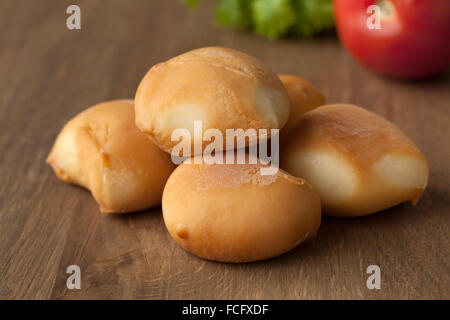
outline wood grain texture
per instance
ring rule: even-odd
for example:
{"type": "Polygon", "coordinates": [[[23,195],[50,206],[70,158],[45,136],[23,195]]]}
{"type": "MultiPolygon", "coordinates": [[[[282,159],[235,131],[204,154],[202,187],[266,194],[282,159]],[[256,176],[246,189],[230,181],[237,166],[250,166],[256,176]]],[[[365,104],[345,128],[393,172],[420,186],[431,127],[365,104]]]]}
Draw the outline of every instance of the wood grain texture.
{"type": "Polygon", "coordinates": [[[333,35],[312,40],[286,40],[274,42],[243,32],[226,31],[211,25],[212,1],[205,1],[197,11],[190,12],[175,0],[91,0],[87,1],[45,0],[1,0],[0,6],[0,299],[81,299],[85,298],[154,299],[327,299],[450,298],[450,225],[449,221],[450,189],[450,77],[447,73],[425,81],[411,82],[390,80],[371,73],[358,65],[347,55],[333,35]],[[278,258],[256,263],[235,265],[205,261],[187,253],[172,240],[165,229],[160,208],[141,213],[118,216],[101,215],[88,191],[60,182],[44,162],[57,134],[67,120],[85,108],[101,101],[133,97],[139,81],[152,65],[188,50],[209,45],[221,45],[241,50],[259,58],[280,73],[291,73],[305,77],[322,89],[329,103],[344,102],[360,105],[393,121],[413,139],[429,159],[431,171],[430,184],[417,206],[404,204],[369,217],[350,219],[325,218],[317,238],[278,258]],[[74,2],[82,8],[82,31],[70,31],[65,28],[66,7],[74,2]],[[73,264],[80,265],[82,273],[82,290],[66,290],[66,267],[73,264]],[[372,264],[380,265],[382,273],[382,290],[366,289],[366,267],[372,264]]]}

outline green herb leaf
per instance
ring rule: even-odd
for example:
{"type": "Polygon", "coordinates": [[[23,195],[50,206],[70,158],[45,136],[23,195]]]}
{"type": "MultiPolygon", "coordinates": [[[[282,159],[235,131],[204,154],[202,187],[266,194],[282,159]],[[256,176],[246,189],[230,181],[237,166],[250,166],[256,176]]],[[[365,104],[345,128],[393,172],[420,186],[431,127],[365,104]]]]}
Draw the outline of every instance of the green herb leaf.
{"type": "Polygon", "coordinates": [[[251,0],[218,0],[215,11],[215,21],[218,25],[230,28],[239,28],[246,29],[252,26],[251,6],[251,0]]]}
{"type": "MultiPolygon", "coordinates": [[[[217,0],[215,11],[215,23],[223,27],[232,28],[251,29],[257,33],[266,37],[273,39],[290,34],[305,37],[309,37],[317,33],[331,29],[334,27],[332,0],[217,0]]],[[[193,9],[201,0],[180,0],[193,9]]]]}
{"type": "Polygon", "coordinates": [[[291,0],[254,0],[252,3],[252,14],[255,32],[271,39],[277,38],[287,33],[291,27],[295,24],[296,17],[294,8],[291,4],[291,0]]]}
{"type": "Polygon", "coordinates": [[[316,33],[331,29],[334,27],[333,8],[331,0],[294,0],[294,4],[296,15],[296,22],[293,28],[293,31],[296,35],[309,37],[316,33]]]}
{"type": "Polygon", "coordinates": [[[193,8],[195,8],[201,0],[181,0],[181,2],[185,3],[188,7],[193,8]]]}

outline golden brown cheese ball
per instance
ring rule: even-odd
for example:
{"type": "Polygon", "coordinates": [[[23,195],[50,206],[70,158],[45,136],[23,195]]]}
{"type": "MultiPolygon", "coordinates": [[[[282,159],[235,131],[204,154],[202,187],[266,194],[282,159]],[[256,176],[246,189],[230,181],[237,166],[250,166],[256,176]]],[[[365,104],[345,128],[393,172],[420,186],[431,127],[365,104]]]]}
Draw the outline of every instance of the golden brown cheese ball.
{"type": "Polygon", "coordinates": [[[354,105],[336,104],[320,107],[305,114],[281,146],[280,162],[282,168],[294,175],[303,177],[317,190],[320,196],[324,213],[328,215],[345,217],[367,215],[393,206],[406,201],[416,203],[426,187],[428,179],[428,164],[426,158],[408,137],[396,126],[382,117],[354,105]]]}
{"type": "Polygon", "coordinates": [[[274,257],[290,250],[303,241],[314,236],[320,225],[321,217],[320,199],[317,194],[306,181],[292,176],[280,170],[275,175],[261,175],[261,165],[255,164],[203,164],[181,164],[170,177],[164,190],[162,205],[164,221],[171,236],[186,250],[200,257],[216,261],[229,262],[250,262],[274,257]]]}
{"type": "Polygon", "coordinates": [[[53,168],[57,176],[63,181],[74,183],[89,189],[100,207],[100,211],[106,213],[119,213],[136,211],[160,205],[164,185],[169,176],[175,168],[168,154],[162,151],[152,143],[148,137],[137,129],[134,120],[134,103],[125,99],[98,104],[80,113],[67,123],[58,136],[47,161],[53,168]]]}
{"type": "MultiPolygon", "coordinates": [[[[142,131],[149,134],[157,145],[169,153],[178,142],[171,139],[171,135],[175,129],[184,128],[190,131],[194,146],[194,121],[201,121],[203,132],[212,127],[219,130],[225,135],[225,129],[280,129],[285,125],[290,111],[288,97],[285,89],[277,75],[261,62],[246,54],[230,49],[218,47],[208,47],[190,51],[152,67],[142,80],[137,91],[135,100],[136,106],[136,123],[142,131]]],[[[202,136],[195,137],[201,143],[202,136]]]]}
{"type": "Polygon", "coordinates": [[[279,77],[287,91],[290,104],[290,114],[287,123],[280,132],[280,140],[285,139],[289,132],[296,124],[305,113],[325,103],[325,99],[323,93],[315,85],[300,77],[292,75],[279,75],[279,77]]]}

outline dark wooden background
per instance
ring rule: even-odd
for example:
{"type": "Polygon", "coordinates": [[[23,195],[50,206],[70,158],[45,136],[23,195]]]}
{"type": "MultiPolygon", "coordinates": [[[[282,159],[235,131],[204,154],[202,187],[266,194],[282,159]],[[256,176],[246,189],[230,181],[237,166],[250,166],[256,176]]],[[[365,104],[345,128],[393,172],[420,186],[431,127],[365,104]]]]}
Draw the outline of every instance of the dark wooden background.
{"type": "Polygon", "coordinates": [[[0,0],[0,299],[78,299],[83,298],[192,299],[221,299],[400,298],[450,298],[449,192],[450,170],[450,76],[448,72],[428,80],[415,82],[395,81],[378,76],[357,65],[342,48],[334,35],[303,41],[296,39],[273,42],[248,33],[223,30],[212,25],[212,1],[207,1],[196,11],[190,12],[175,0],[69,0],[0,0]],[[410,136],[428,157],[431,169],[430,184],[418,205],[404,204],[369,217],[350,219],[325,218],[317,238],[278,258],[256,263],[235,265],[210,262],[191,255],[179,247],[166,232],[159,207],[147,212],[118,216],[100,214],[88,191],[59,182],[44,161],[57,134],[67,120],[85,108],[105,100],[133,97],[139,81],[152,65],[188,50],[208,45],[221,45],[241,50],[262,59],[277,72],[297,74],[308,79],[322,89],[329,103],[350,102],[372,110],[394,122],[410,136]],[[68,4],[80,4],[82,12],[82,31],[68,31],[65,25],[68,4]],[[79,265],[82,273],[81,290],[66,290],[66,267],[73,264],[79,265]],[[368,290],[366,268],[372,264],[380,265],[382,275],[381,290],[368,290]]]}

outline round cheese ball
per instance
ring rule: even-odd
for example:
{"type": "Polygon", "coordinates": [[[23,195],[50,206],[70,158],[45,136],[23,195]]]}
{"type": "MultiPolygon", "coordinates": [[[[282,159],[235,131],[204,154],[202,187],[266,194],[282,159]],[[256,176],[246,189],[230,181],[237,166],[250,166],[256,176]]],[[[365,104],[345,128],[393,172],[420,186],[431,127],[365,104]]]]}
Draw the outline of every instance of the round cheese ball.
{"type": "Polygon", "coordinates": [[[325,103],[325,99],[323,94],[318,88],[308,81],[300,77],[292,75],[279,75],[279,77],[287,91],[289,99],[290,109],[290,114],[287,123],[280,132],[280,139],[282,141],[305,113],[325,103]]]}
{"type": "Polygon", "coordinates": [[[270,129],[281,129],[287,121],[290,111],[288,97],[285,89],[277,75],[257,59],[238,51],[219,47],[208,47],[190,51],[152,67],[140,83],[135,99],[136,123],[141,130],[149,135],[160,148],[170,153],[178,141],[172,141],[172,133],[177,129],[187,129],[191,136],[191,147],[197,141],[204,149],[207,144],[202,140],[202,136],[194,134],[194,121],[201,121],[203,132],[209,129],[219,129],[225,138],[227,129],[268,129],[265,139],[270,137],[270,129]]]}
{"type": "Polygon", "coordinates": [[[138,130],[134,121],[134,105],[132,101],[126,100],[118,100],[99,104],[82,112],[69,121],[59,134],[47,160],[62,181],[74,183],[89,189],[100,207],[101,212],[108,213],[118,213],[136,211],[159,205],[166,180],[175,168],[168,154],[162,151],[143,133],[138,130]]]}
{"type": "Polygon", "coordinates": [[[315,191],[306,181],[292,176],[280,170],[272,175],[261,175],[261,164],[208,164],[204,163],[199,164],[191,163],[182,163],[171,175],[164,190],[162,205],[164,221],[171,236],[186,250],[200,257],[216,261],[229,262],[244,262],[255,261],[274,257],[290,250],[303,241],[314,236],[320,225],[321,217],[320,199],[315,191]]]}
{"type": "Polygon", "coordinates": [[[321,106],[305,114],[281,145],[280,159],[282,168],[294,175],[303,177],[317,190],[320,196],[324,214],[343,217],[368,215],[406,201],[416,203],[426,187],[429,173],[427,159],[409,138],[396,126],[382,117],[354,105],[337,104],[321,106]]]}

